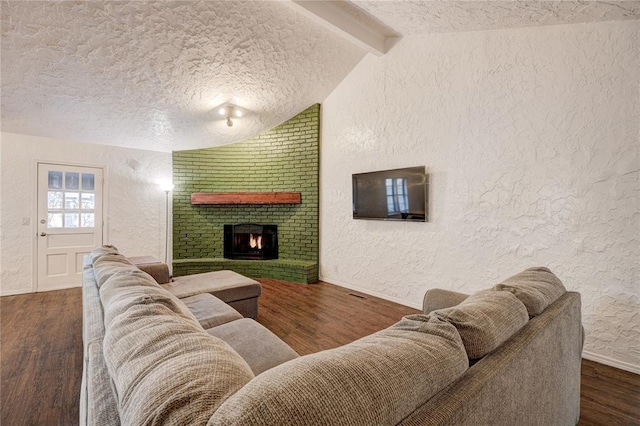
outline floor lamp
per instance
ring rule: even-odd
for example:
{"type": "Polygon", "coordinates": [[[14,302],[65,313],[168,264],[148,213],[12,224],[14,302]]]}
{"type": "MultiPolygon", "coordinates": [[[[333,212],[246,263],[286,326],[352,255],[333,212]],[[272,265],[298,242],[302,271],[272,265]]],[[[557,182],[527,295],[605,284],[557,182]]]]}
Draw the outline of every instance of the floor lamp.
{"type": "MultiPolygon", "coordinates": [[[[165,263],[169,267],[168,258],[169,234],[169,195],[170,191],[174,188],[174,184],[168,183],[167,184],[163,184],[163,188],[162,188],[165,192],[166,197],[165,212],[165,263]]],[[[169,269],[172,270],[172,268],[169,269]]]]}

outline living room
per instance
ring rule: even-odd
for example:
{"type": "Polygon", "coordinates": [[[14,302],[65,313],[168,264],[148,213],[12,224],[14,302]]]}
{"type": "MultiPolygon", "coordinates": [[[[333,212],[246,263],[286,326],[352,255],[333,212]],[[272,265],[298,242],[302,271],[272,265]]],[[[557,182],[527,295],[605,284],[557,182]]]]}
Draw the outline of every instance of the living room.
{"type": "MultiPolygon", "coordinates": [[[[374,53],[358,44],[281,3],[269,6],[285,17],[292,16],[301,46],[287,54],[276,73],[292,75],[260,109],[249,102],[252,87],[263,96],[273,77],[270,70],[236,68],[222,76],[233,82],[233,90],[214,92],[209,109],[230,101],[248,112],[228,126],[220,117],[211,118],[209,133],[194,134],[191,146],[179,127],[195,122],[175,116],[162,116],[165,93],[173,93],[169,71],[162,81],[142,82],[124,89],[111,80],[68,81],[54,65],[70,55],[60,41],[59,50],[31,45],[46,37],[38,31],[44,9],[14,10],[3,3],[2,33],[3,121],[0,160],[1,197],[0,296],[35,293],[39,288],[37,178],[38,163],[85,165],[105,169],[103,243],[115,244],[125,255],[148,255],[171,261],[219,256],[182,253],[180,209],[191,204],[183,196],[192,192],[228,192],[211,182],[187,189],[175,161],[190,150],[233,149],[231,144],[252,144],[311,108],[316,108],[318,168],[307,172],[318,180],[316,240],[311,242],[320,281],[420,310],[425,291],[437,287],[465,293],[481,290],[531,266],[547,266],[572,290],[582,295],[582,321],[585,331],[584,358],[636,374],[640,373],[639,226],[639,79],[638,40],[640,9],[637,2],[602,3],[552,2],[551,20],[535,23],[535,9],[516,9],[500,22],[509,22],[513,15],[528,17],[527,24],[450,29],[470,19],[471,12],[450,16],[450,27],[421,32],[415,28],[429,21],[414,10],[356,2],[371,15],[405,22],[405,29],[385,53],[374,53]],[[356,173],[425,165],[429,177],[428,220],[422,223],[353,220],[352,214],[352,175],[356,173]],[[101,106],[102,97],[92,98],[91,83],[114,88],[113,98],[123,98],[121,110],[101,106]],[[156,107],[142,113],[131,109],[125,94],[146,99],[156,107]],[[24,27],[13,13],[34,13],[24,27]],[[163,179],[176,185],[168,194],[157,185],[163,179]],[[299,26],[310,26],[311,35],[299,35],[299,26]],[[421,16],[425,22],[412,22],[411,16],[421,16]],[[113,127],[120,119],[127,123],[120,128],[113,127]],[[229,99],[213,97],[227,91],[229,99]],[[302,69],[306,54],[310,66],[302,69]],[[112,133],[113,144],[103,141],[112,133]]],[[[105,51],[76,50],[73,65],[99,63],[105,51]]],[[[68,40],[61,26],[51,28],[61,40],[68,40]]],[[[155,72],[163,68],[154,56],[148,66],[155,72]]],[[[224,41],[233,47],[244,40],[230,38],[224,41]]],[[[228,50],[229,59],[242,54],[228,50]]],[[[222,251],[222,241],[211,251],[222,251]]]]}

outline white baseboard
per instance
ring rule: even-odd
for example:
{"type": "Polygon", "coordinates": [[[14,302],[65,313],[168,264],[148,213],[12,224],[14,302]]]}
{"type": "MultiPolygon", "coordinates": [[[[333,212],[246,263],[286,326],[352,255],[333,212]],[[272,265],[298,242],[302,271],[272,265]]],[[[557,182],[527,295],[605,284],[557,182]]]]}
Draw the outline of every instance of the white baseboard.
{"type": "Polygon", "coordinates": [[[0,292],[0,297],[7,296],[19,295],[22,294],[32,293],[34,292],[30,289],[19,289],[17,290],[11,290],[3,292],[0,292]]]}
{"type": "MultiPolygon", "coordinates": [[[[38,292],[30,289],[19,289],[17,290],[11,290],[4,292],[0,292],[0,297],[7,296],[19,295],[24,294],[34,293],[38,292]]],[[[58,286],[41,291],[42,292],[46,292],[73,288],[77,288],[82,287],[82,284],[75,284],[71,285],[67,284],[62,285],[58,286]]]]}
{"type": "Polygon", "coordinates": [[[422,310],[422,303],[412,303],[380,293],[368,289],[353,285],[344,283],[324,276],[320,276],[318,280],[325,282],[352,290],[382,299],[386,300],[405,306],[420,310],[422,310]]]}
{"type": "Polygon", "coordinates": [[[82,284],[75,284],[71,285],[66,284],[62,285],[46,289],[46,290],[39,291],[40,293],[44,292],[48,292],[53,291],[62,290],[74,288],[78,288],[82,287],[82,284]]]}
{"type": "Polygon", "coordinates": [[[591,352],[587,351],[583,351],[582,357],[585,359],[597,362],[606,365],[630,372],[637,374],[640,374],[640,366],[633,364],[621,361],[608,357],[591,352]]]}

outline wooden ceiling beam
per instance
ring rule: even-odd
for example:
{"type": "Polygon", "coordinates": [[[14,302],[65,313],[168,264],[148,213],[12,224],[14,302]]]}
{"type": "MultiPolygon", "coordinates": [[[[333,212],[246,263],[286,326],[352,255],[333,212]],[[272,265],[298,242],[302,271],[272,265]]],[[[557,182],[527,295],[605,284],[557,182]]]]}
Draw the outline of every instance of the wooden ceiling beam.
{"type": "Polygon", "coordinates": [[[284,2],[295,10],[320,25],[326,28],[356,45],[378,56],[381,56],[388,52],[400,38],[399,36],[387,34],[374,28],[350,14],[340,7],[335,5],[333,1],[318,1],[291,0],[284,2]]]}

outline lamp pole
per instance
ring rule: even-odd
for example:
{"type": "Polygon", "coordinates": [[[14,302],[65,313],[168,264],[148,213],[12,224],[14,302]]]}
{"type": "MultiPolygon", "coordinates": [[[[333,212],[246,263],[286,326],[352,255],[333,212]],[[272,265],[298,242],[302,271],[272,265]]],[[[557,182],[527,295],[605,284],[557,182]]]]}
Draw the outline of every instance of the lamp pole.
{"type": "Polygon", "coordinates": [[[165,244],[165,263],[168,267],[168,255],[169,233],[169,194],[170,190],[166,189],[165,191],[166,197],[165,220],[166,218],[165,229],[165,237],[166,235],[165,244]]]}
{"type": "Polygon", "coordinates": [[[165,258],[164,256],[165,263],[169,268],[169,272],[172,273],[172,268],[168,264],[168,257],[169,235],[169,193],[173,190],[174,186],[172,182],[168,181],[160,181],[159,184],[161,188],[165,193],[165,258]]]}

